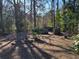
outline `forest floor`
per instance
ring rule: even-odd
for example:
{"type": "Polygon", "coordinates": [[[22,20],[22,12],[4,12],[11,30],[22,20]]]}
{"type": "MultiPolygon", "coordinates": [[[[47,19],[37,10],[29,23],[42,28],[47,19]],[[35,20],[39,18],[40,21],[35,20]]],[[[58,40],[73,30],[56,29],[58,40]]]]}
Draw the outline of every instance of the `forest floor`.
{"type": "MultiPolygon", "coordinates": [[[[72,47],[73,41],[73,40],[66,39],[62,36],[52,35],[39,35],[39,39],[35,41],[31,42],[33,41],[26,41],[27,42],[20,45],[22,46],[16,46],[11,44],[11,43],[15,43],[15,39],[14,41],[15,37],[14,39],[15,36],[13,35],[9,35],[7,36],[4,38],[5,37],[0,37],[0,59],[79,59],[79,55],[76,54],[70,50],[71,45],[72,47]],[[6,38],[13,38],[11,40],[6,38]],[[5,40],[6,39],[8,40],[5,40]]],[[[29,40],[32,39],[30,37],[32,37],[30,34],[29,40]]]]}

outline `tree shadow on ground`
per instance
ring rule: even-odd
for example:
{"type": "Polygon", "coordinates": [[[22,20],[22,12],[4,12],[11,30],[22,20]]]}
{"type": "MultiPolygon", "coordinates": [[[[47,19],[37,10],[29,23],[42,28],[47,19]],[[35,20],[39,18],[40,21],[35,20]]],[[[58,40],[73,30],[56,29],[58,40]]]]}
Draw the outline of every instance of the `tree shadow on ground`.
{"type": "Polygon", "coordinates": [[[73,55],[75,55],[74,52],[72,52],[65,50],[61,50],[49,49],[44,49],[51,52],[60,53],[65,53],[73,55]]]}
{"type": "Polygon", "coordinates": [[[7,48],[3,50],[0,54],[0,58],[3,59],[12,59],[11,53],[12,54],[14,52],[15,48],[15,46],[14,46],[7,48]]]}
{"type": "Polygon", "coordinates": [[[28,42],[26,44],[31,51],[31,52],[34,58],[34,59],[52,59],[53,58],[53,59],[57,59],[55,56],[53,56],[31,43],[28,43],[28,42]],[[38,50],[36,51],[34,49],[38,50]],[[37,52],[37,51],[39,51],[37,52]]]}
{"type": "Polygon", "coordinates": [[[11,34],[4,36],[1,38],[0,37],[0,42],[4,42],[11,41],[15,39],[15,35],[14,34],[11,34]]]}
{"type": "Polygon", "coordinates": [[[33,44],[32,44],[42,55],[45,59],[53,59],[51,58],[55,59],[59,59],[58,58],[52,55],[51,55],[43,50],[44,49],[41,49],[33,44]]]}
{"type": "Polygon", "coordinates": [[[74,52],[69,48],[66,48],[60,45],[56,45],[51,43],[49,43],[40,39],[36,39],[38,40],[33,41],[40,44],[45,44],[50,46],[54,46],[62,49],[64,50],[58,52],[66,52],[70,54],[74,54],[70,52],[74,52]]]}
{"type": "Polygon", "coordinates": [[[28,49],[28,47],[20,46],[19,46],[19,52],[18,52],[21,59],[33,59],[32,55],[31,54],[28,49]]]}
{"type": "Polygon", "coordinates": [[[0,48],[1,49],[9,44],[15,40],[13,40],[9,42],[4,45],[3,44],[0,48]]]}
{"type": "Polygon", "coordinates": [[[12,46],[5,49],[0,53],[0,58],[3,59],[14,59],[12,58],[16,56],[12,56],[12,55],[16,49],[14,48],[18,47],[18,53],[17,51],[18,55],[19,53],[20,59],[27,59],[25,58],[30,59],[53,59],[51,58],[58,59],[56,57],[51,55],[48,53],[47,53],[41,49],[37,47],[33,44],[29,42],[26,42],[26,44],[22,44],[15,46],[17,45],[12,45],[12,46]],[[28,47],[23,46],[26,45],[28,47]],[[37,49],[38,51],[39,52],[36,51],[37,49]],[[34,48],[35,48],[35,49],[34,50],[34,48]]]}
{"type": "MultiPolygon", "coordinates": [[[[51,58],[56,59],[58,58],[56,57],[52,55],[51,55],[45,51],[41,48],[38,47],[34,44],[32,43],[36,43],[35,42],[40,44],[44,44],[52,46],[58,47],[64,50],[54,50],[48,49],[47,51],[55,52],[60,53],[61,52],[65,52],[69,54],[72,54],[70,49],[65,48],[59,45],[54,45],[56,44],[49,43],[40,39],[38,39],[33,41],[27,40],[24,45],[22,42],[20,45],[17,45],[18,48],[19,46],[18,53],[20,57],[20,59],[27,59],[25,58],[30,59],[53,59],[51,58]],[[25,45],[28,47],[23,46],[25,45]]],[[[12,59],[12,54],[15,50],[16,44],[14,45],[12,45],[12,47],[7,48],[4,50],[2,50],[4,51],[0,53],[0,55],[1,59],[12,59]]]]}

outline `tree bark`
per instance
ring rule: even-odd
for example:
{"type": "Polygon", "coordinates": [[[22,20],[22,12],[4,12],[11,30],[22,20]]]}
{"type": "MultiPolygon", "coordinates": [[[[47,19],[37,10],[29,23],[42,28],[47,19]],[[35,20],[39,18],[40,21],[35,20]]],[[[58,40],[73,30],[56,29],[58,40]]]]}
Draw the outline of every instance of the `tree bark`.
{"type": "Polygon", "coordinates": [[[36,0],[33,0],[33,5],[34,11],[33,9],[34,13],[34,28],[36,28],[36,0]]]}
{"type": "MultiPolygon", "coordinates": [[[[15,2],[15,0],[14,1],[14,5],[15,15],[15,19],[16,31],[16,43],[17,45],[21,45],[22,42],[20,41],[26,39],[27,38],[26,35],[27,35],[23,28],[22,27],[24,26],[22,22],[23,18],[21,18],[21,12],[20,8],[18,4],[19,4],[19,2],[15,2]]],[[[25,11],[25,6],[24,7],[24,13],[25,11]]],[[[24,3],[25,4],[25,0],[24,3]]],[[[17,1],[18,1],[19,0],[17,0],[17,1]]],[[[25,16],[25,15],[24,14],[24,16],[25,16]]]]}
{"type": "Polygon", "coordinates": [[[2,4],[3,0],[0,0],[0,28],[3,34],[4,30],[3,21],[3,17],[2,13],[3,5],[2,4]]]}
{"type": "Polygon", "coordinates": [[[51,11],[51,18],[53,25],[53,32],[55,32],[55,22],[56,24],[55,19],[55,5],[54,4],[55,0],[52,0],[51,5],[52,8],[51,9],[52,13],[51,11]],[[52,19],[52,17],[53,17],[53,18],[52,19]]]}

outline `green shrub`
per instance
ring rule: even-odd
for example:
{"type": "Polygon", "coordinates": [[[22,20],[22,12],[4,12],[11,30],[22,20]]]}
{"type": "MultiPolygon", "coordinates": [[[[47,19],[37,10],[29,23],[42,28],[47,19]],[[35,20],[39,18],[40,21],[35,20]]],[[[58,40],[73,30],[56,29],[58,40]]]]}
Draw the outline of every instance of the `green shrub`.
{"type": "Polygon", "coordinates": [[[40,34],[40,29],[38,28],[34,28],[36,29],[32,29],[32,33],[35,34],[40,34]]]}
{"type": "Polygon", "coordinates": [[[72,47],[74,51],[78,54],[79,54],[79,34],[75,36],[70,37],[74,40],[73,46],[72,47]]]}

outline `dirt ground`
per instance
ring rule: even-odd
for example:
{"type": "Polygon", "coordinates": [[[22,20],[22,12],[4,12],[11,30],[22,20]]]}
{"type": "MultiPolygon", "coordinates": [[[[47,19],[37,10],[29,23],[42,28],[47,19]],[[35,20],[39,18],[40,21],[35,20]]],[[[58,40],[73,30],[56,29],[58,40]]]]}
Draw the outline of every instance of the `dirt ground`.
{"type": "MultiPolygon", "coordinates": [[[[29,40],[32,40],[30,41],[25,41],[27,42],[23,43],[19,46],[11,45],[13,44],[10,44],[15,42],[15,40],[6,40],[8,41],[2,40],[0,42],[0,59],[79,59],[79,55],[76,54],[71,51],[70,48],[72,46],[73,42],[73,40],[66,39],[62,36],[50,35],[39,35],[39,39],[34,41],[33,42],[31,37],[33,36],[31,36],[30,35],[29,40]]],[[[0,38],[3,39],[5,38],[0,38]]]]}

